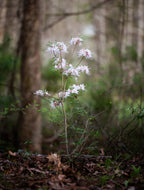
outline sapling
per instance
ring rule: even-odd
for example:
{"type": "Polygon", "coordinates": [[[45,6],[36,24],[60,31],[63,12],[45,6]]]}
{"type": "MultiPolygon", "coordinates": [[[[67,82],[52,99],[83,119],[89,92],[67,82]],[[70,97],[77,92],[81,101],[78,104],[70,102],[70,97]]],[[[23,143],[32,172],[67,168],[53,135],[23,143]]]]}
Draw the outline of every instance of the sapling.
{"type": "Polygon", "coordinates": [[[67,62],[64,55],[68,53],[68,48],[63,42],[59,42],[49,43],[47,48],[46,51],[47,52],[51,54],[54,61],[53,60],[53,65],[55,70],[60,72],[61,76],[61,88],[53,98],[47,91],[39,90],[34,93],[35,95],[44,96],[48,96],[52,99],[50,104],[53,109],[57,107],[61,107],[63,112],[64,117],[65,135],[66,152],[69,154],[68,139],[68,135],[67,130],[68,132],[67,117],[65,108],[64,103],[68,97],[77,97],[80,92],[85,90],[85,86],[84,84],[74,84],[67,89],[67,80],[71,77],[73,77],[76,81],[78,83],[78,78],[82,72],[89,74],[89,69],[87,65],[82,65],[82,61],[85,59],[91,59],[92,55],[91,51],[88,49],[81,49],[77,54],[78,61],[76,65],[71,63],[72,58],[75,54],[77,49],[77,47],[82,45],[83,39],[81,38],[72,38],[70,42],[69,48],[70,47],[72,47],[72,52],[67,62]]]}

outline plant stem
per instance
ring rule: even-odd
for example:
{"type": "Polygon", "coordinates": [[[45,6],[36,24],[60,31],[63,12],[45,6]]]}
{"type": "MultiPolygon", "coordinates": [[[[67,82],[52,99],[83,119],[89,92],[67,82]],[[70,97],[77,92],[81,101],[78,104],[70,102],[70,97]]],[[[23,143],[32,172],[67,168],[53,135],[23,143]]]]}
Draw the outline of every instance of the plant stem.
{"type": "Polygon", "coordinates": [[[73,56],[77,46],[77,44],[75,44],[74,48],[68,62],[69,64],[73,56]]]}
{"type": "Polygon", "coordinates": [[[77,67],[82,61],[84,57],[85,56],[81,57],[80,61],[79,62],[76,66],[77,67]]]}
{"type": "Polygon", "coordinates": [[[65,138],[66,148],[67,156],[69,154],[68,145],[68,141],[67,128],[67,118],[65,110],[63,103],[63,99],[61,102],[64,115],[64,119],[65,129],[65,138]]]}

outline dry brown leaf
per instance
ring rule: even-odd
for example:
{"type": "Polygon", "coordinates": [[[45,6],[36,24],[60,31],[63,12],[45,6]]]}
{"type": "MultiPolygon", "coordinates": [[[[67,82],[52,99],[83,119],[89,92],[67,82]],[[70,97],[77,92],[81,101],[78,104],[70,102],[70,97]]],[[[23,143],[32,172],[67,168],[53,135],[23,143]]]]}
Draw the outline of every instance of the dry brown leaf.
{"type": "Polygon", "coordinates": [[[104,150],[102,147],[100,150],[101,151],[100,155],[103,156],[105,155],[104,150]]]}
{"type": "Polygon", "coordinates": [[[8,152],[10,156],[16,156],[16,152],[12,152],[9,150],[8,152]]]}
{"type": "Polygon", "coordinates": [[[67,169],[70,168],[68,165],[63,165],[62,163],[62,169],[65,171],[69,170],[67,169]]]}
{"type": "Polygon", "coordinates": [[[60,164],[61,163],[60,158],[61,157],[57,154],[55,153],[53,154],[49,154],[46,158],[50,159],[49,160],[49,162],[54,162],[54,164],[60,164]]]}
{"type": "Polygon", "coordinates": [[[54,163],[54,164],[56,167],[57,173],[60,169],[61,171],[61,165],[62,167],[61,160],[61,159],[59,155],[55,153],[53,154],[51,154],[46,157],[47,158],[49,159],[49,162],[54,163]]]}
{"type": "Polygon", "coordinates": [[[59,173],[58,178],[59,181],[63,181],[66,176],[61,174],[60,175],[59,173]]]}

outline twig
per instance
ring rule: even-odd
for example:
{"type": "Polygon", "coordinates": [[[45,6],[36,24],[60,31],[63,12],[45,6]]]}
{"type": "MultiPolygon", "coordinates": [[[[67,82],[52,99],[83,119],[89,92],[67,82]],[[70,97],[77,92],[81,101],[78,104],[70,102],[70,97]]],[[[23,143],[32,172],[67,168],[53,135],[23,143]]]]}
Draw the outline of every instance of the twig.
{"type": "Polygon", "coordinates": [[[63,111],[64,115],[65,131],[65,138],[66,146],[67,156],[69,154],[68,145],[68,141],[67,128],[67,118],[66,113],[64,108],[63,101],[61,101],[63,111]]]}
{"type": "Polygon", "coordinates": [[[96,5],[91,7],[91,8],[81,11],[77,12],[69,12],[59,13],[51,14],[53,13],[47,14],[45,15],[50,16],[66,16],[64,17],[71,16],[75,16],[89,13],[89,12],[93,11],[103,5],[112,1],[114,0],[105,0],[102,2],[100,2],[96,4],[96,5]]]}
{"type": "Polygon", "coordinates": [[[50,17],[52,16],[61,17],[59,18],[55,21],[51,23],[44,27],[44,30],[46,30],[53,27],[55,25],[66,18],[70,16],[75,16],[89,13],[90,12],[94,11],[101,6],[114,0],[105,0],[102,2],[98,3],[94,6],[93,6],[89,9],[82,11],[77,12],[73,12],[65,13],[67,12],[61,13],[54,13],[56,14],[50,13],[46,14],[46,16],[50,16],[50,17]]]}
{"type": "Polygon", "coordinates": [[[63,128],[62,128],[55,134],[53,134],[55,135],[47,139],[44,139],[43,142],[47,143],[51,143],[58,139],[59,138],[59,134],[61,134],[63,130],[63,128]]]}

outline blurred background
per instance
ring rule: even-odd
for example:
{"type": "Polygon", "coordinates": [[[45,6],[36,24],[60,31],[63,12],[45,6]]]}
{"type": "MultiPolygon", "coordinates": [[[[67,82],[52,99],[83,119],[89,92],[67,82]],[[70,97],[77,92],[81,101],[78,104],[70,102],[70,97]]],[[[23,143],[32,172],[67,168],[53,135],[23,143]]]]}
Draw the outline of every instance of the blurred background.
{"type": "MultiPolygon", "coordinates": [[[[80,81],[86,85],[86,92],[77,99],[70,99],[65,105],[67,113],[69,145],[71,153],[96,154],[136,153],[143,151],[144,145],[144,38],[144,0],[73,0],[69,1],[61,0],[0,0],[0,151],[4,152],[10,149],[13,151],[24,148],[29,151],[43,153],[54,152],[65,153],[63,116],[60,111],[51,109],[48,99],[34,96],[35,91],[41,89],[46,89],[52,94],[56,93],[60,86],[60,74],[53,69],[50,55],[45,52],[46,44],[50,41],[61,41],[69,45],[70,37],[82,37],[84,41],[83,47],[90,49],[94,58],[86,62],[90,69],[90,76],[81,76],[80,81]]],[[[72,84],[74,80],[70,79],[67,83],[72,84]]],[[[76,62],[75,56],[72,62],[76,62]]]]}

